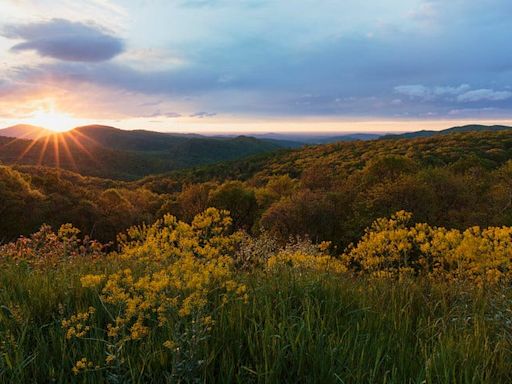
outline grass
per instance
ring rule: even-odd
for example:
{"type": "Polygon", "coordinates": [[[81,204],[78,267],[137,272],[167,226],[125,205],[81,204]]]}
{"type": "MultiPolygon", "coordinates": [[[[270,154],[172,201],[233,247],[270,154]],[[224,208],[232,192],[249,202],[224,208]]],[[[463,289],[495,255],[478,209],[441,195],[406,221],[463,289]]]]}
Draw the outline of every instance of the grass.
{"type": "MultiPolygon", "coordinates": [[[[208,335],[182,333],[185,341],[179,354],[168,351],[161,345],[176,330],[164,327],[143,341],[129,345],[124,352],[125,360],[117,372],[99,370],[73,375],[71,369],[76,361],[85,356],[94,361],[105,359],[105,346],[101,343],[79,340],[67,341],[60,325],[62,319],[91,306],[102,307],[96,294],[80,287],[79,278],[85,271],[114,269],[113,265],[99,264],[95,265],[69,266],[43,273],[31,271],[23,266],[4,267],[0,272],[0,353],[0,383],[79,382],[84,383],[121,382],[316,383],[506,383],[512,381],[512,330],[510,322],[512,294],[505,288],[484,290],[462,285],[435,284],[419,281],[373,281],[343,276],[285,270],[270,274],[256,272],[242,276],[249,288],[250,299],[247,304],[237,301],[222,305],[217,302],[211,315],[216,323],[208,335]]],[[[104,322],[100,314],[95,321],[104,322]]]]}

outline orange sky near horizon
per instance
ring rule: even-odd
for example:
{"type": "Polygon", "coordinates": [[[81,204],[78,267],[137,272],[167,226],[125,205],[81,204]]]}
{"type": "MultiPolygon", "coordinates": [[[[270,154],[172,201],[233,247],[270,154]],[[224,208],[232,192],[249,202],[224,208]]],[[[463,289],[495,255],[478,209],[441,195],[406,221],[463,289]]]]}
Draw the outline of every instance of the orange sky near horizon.
{"type": "Polygon", "coordinates": [[[249,133],[264,133],[268,132],[281,133],[302,133],[319,134],[363,132],[403,132],[423,130],[439,130],[468,124],[499,125],[512,125],[512,120],[479,120],[475,119],[467,120],[388,120],[384,121],[372,120],[330,120],[323,118],[316,119],[311,117],[291,120],[281,119],[242,119],[238,118],[224,119],[219,116],[199,122],[195,119],[191,119],[186,117],[159,121],[139,118],[122,120],[75,118],[70,114],[53,111],[49,112],[39,111],[29,118],[3,120],[2,128],[17,124],[32,124],[56,131],[65,131],[81,125],[96,124],[108,125],[127,130],[142,129],[163,132],[174,132],[208,134],[226,133],[230,134],[249,133]]]}

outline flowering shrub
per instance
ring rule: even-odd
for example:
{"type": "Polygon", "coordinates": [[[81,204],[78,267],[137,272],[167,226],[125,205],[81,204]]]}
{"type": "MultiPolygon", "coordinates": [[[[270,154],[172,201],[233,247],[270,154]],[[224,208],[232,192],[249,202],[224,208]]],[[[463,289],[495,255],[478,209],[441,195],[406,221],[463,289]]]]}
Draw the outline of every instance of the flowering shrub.
{"type": "Polygon", "coordinates": [[[281,248],[277,240],[266,232],[262,231],[260,235],[256,237],[245,233],[243,236],[235,256],[235,266],[237,270],[244,271],[251,271],[255,269],[261,269],[265,267],[269,258],[276,254],[281,248]]]}
{"type": "Polygon", "coordinates": [[[0,247],[0,262],[5,262],[26,263],[34,268],[40,269],[53,268],[64,263],[75,260],[94,259],[104,256],[105,245],[90,239],[86,236],[82,239],[79,238],[80,231],[69,224],[63,224],[56,234],[49,225],[42,225],[39,231],[27,237],[21,237],[14,242],[9,243],[0,247]]]}
{"type": "Polygon", "coordinates": [[[345,272],[347,270],[344,264],[337,259],[326,254],[331,243],[325,242],[318,244],[314,244],[308,239],[302,240],[298,238],[296,242],[291,242],[283,249],[267,258],[267,270],[277,270],[284,267],[290,267],[302,271],[332,272],[337,273],[345,272]]]}
{"type": "MultiPolygon", "coordinates": [[[[212,308],[212,292],[222,303],[232,298],[247,300],[246,286],[236,281],[233,271],[234,260],[232,256],[241,238],[240,233],[228,234],[231,221],[228,212],[211,208],[196,216],[191,225],[178,221],[175,217],[168,215],[151,226],[134,227],[119,237],[120,250],[117,258],[131,263],[134,267],[124,269],[109,275],[86,275],[81,278],[82,286],[98,290],[100,299],[110,318],[109,322],[101,326],[107,348],[106,366],[112,365],[114,361],[121,362],[120,355],[126,343],[143,339],[163,327],[178,330],[175,340],[166,340],[162,347],[179,351],[179,346],[184,344],[179,335],[191,331],[185,324],[193,324],[197,331],[197,324],[202,325],[193,337],[208,331],[213,324],[209,313],[212,308]]],[[[84,338],[91,329],[89,325],[93,312],[87,311],[62,322],[69,338],[84,338]]]]}
{"type": "Polygon", "coordinates": [[[404,211],[399,211],[388,219],[384,218],[376,220],[367,231],[359,243],[349,248],[344,257],[345,264],[355,272],[378,277],[425,276],[429,278],[453,280],[468,280],[480,284],[507,281],[512,277],[512,227],[491,227],[484,229],[472,227],[462,232],[458,230],[432,226],[422,223],[411,226],[407,225],[413,215],[404,211]]]}

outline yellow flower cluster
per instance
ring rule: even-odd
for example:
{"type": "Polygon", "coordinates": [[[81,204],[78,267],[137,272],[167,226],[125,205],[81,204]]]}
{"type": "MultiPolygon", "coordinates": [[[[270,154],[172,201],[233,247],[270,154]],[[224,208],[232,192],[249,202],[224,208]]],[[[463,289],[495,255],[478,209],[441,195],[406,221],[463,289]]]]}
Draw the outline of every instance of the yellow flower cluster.
{"type": "Polygon", "coordinates": [[[348,250],[344,257],[346,265],[358,272],[378,277],[424,276],[437,279],[458,280],[466,280],[481,284],[508,281],[512,276],[512,227],[491,227],[484,229],[473,227],[462,232],[458,230],[432,226],[422,223],[411,226],[406,225],[413,215],[404,211],[399,211],[389,219],[378,219],[368,230],[359,243],[348,250]]]}
{"type": "Polygon", "coordinates": [[[328,255],[313,255],[305,253],[299,251],[295,252],[288,252],[284,251],[270,257],[267,261],[267,268],[270,270],[275,270],[284,266],[288,266],[300,270],[305,270],[321,272],[329,272],[338,273],[345,272],[347,269],[345,265],[340,261],[328,255]]]}
{"type": "MultiPolygon", "coordinates": [[[[228,212],[211,208],[196,217],[191,224],[177,221],[175,217],[168,215],[151,226],[132,227],[126,234],[119,237],[120,247],[119,258],[132,266],[108,275],[86,275],[81,278],[82,286],[99,288],[100,299],[111,317],[112,321],[106,324],[104,330],[110,344],[121,343],[145,338],[156,328],[191,317],[202,322],[205,328],[210,328],[213,323],[211,317],[202,315],[207,312],[212,291],[221,296],[221,302],[233,298],[247,299],[246,287],[235,280],[233,269],[234,260],[232,256],[241,238],[239,233],[230,234],[229,229],[231,222],[228,212]]],[[[88,313],[76,315],[62,323],[67,330],[67,337],[82,337],[89,328],[83,324],[89,319],[88,313]]],[[[164,346],[168,348],[173,344],[169,342],[164,346]]]]}
{"type": "Polygon", "coordinates": [[[62,321],[62,326],[66,331],[66,338],[70,339],[74,337],[83,337],[90,331],[90,327],[87,323],[91,316],[95,313],[95,307],[90,307],[87,312],[78,313],[74,315],[69,319],[62,321]]]}
{"type": "Polygon", "coordinates": [[[85,371],[94,367],[94,364],[91,362],[86,358],[82,358],[82,359],[77,361],[72,369],[72,372],[76,375],[77,375],[81,372],[85,371]]]}
{"type": "Polygon", "coordinates": [[[81,285],[86,288],[91,288],[99,286],[103,281],[105,279],[105,275],[96,275],[90,274],[84,276],[80,278],[81,285]]]}

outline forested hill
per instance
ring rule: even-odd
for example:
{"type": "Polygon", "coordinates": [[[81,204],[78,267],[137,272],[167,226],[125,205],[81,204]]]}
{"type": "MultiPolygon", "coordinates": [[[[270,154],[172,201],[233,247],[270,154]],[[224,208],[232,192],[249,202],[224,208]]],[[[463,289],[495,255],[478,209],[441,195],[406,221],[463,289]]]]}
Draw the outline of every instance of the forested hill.
{"type": "Polygon", "coordinates": [[[412,212],[415,220],[448,227],[465,228],[474,225],[512,225],[512,130],[497,132],[474,132],[443,135],[428,138],[339,143],[309,147],[297,150],[263,154],[247,159],[177,171],[129,182],[118,181],[82,176],[73,172],[44,167],[28,166],[0,166],[0,242],[12,239],[18,235],[32,233],[44,222],[56,227],[64,223],[73,223],[85,233],[105,241],[115,240],[116,234],[133,224],[152,221],[169,212],[186,221],[209,206],[231,210],[236,228],[258,233],[262,228],[280,239],[308,235],[316,241],[329,240],[342,249],[361,236],[364,229],[377,217],[384,217],[402,209],[412,212]]]}
{"type": "Polygon", "coordinates": [[[472,132],[481,132],[490,131],[492,132],[508,130],[512,130],[512,127],[503,125],[490,125],[468,124],[470,125],[459,126],[437,131],[431,130],[422,130],[413,132],[409,132],[401,134],[390,134],[382,136],[381,138],[390,139],[416,138],[436,136],[437,135],[443,135],[455,133],[472,132]]]}
{"type": "Polygon", "coordinates": [[[271,142],[243,136],[232,138],[210,138],[193,135],[175,135],[146,131],[127,131],[105,126],[85,126],[63,133],[44,135],[33,140],[28,140],[21,138],[0,137],[0,161],[9,164],[17,164],[40,165],[70,170],[86,175],[128,180],[177,169],[239,158],[255,154],[279,150],[281,146],[276,142],[271,142]]]}
{"type": "MultiPolygon", "coordinates": [[[[184,170],[162,175],[149,176],[138,183],[156,183],[160,180],[172,179],[177,180],[203,182],[213,180],[249,180],[258,183],[276,175],[289,175],[293,178],[300,177],[305,170],[317,167],[327,168],[329,174],[336,173],[340,175],[346,175],[362,169],[370,162],[383,157],[402,156],[411,160],[420,167],[438,167],[449,166],[460,168],[476,166],[488,169],[496,168],[512,158],[512,128],[503,131],[460,132],[423,138],[389,140],[385,139],[366,141],[343,142],[305,147],[301,149],[259,155],[254,157],[184,170]]],[[[323,176],[320,171],[318,177],[323,176]]]]}

